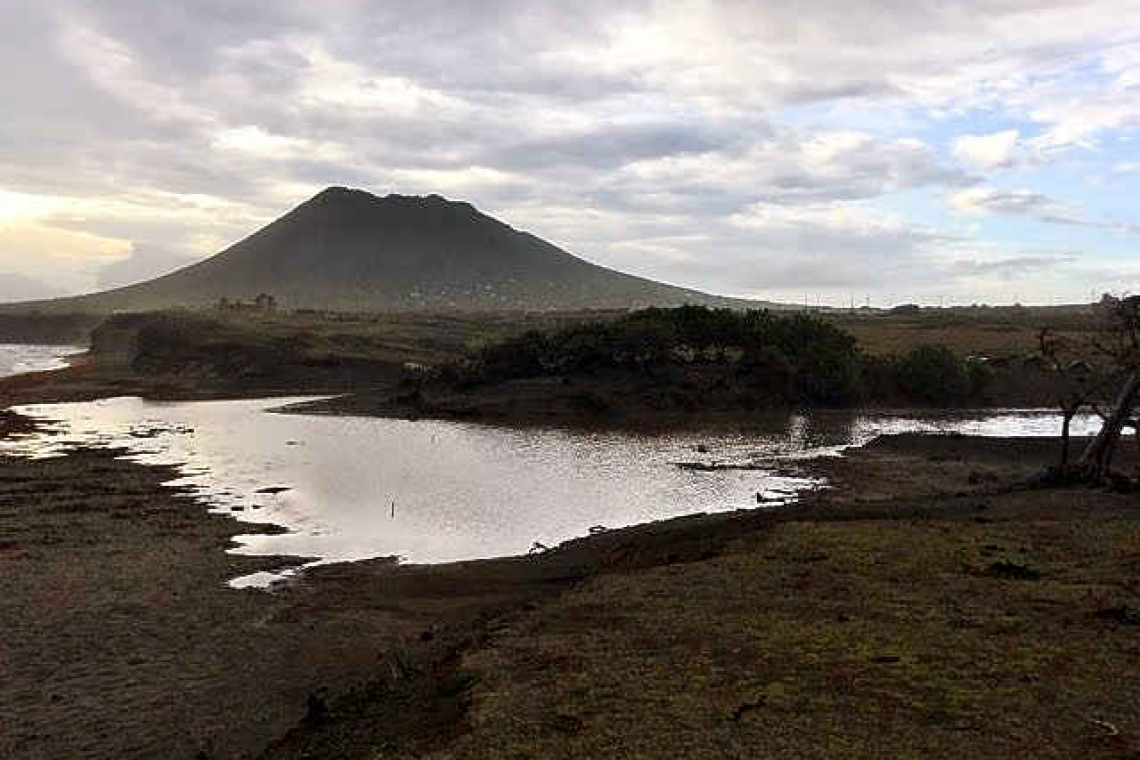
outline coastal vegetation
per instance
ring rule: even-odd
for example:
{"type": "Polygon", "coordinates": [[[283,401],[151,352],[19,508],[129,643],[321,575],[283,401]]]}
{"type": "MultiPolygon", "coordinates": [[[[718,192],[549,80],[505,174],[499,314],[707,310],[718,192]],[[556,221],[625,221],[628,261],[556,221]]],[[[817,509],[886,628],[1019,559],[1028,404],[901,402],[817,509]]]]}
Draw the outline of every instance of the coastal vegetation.
{"type": "Polygon", "coordinates": [[[306,310],[177,310],[86,318],[88,332],[73,340],[91,343],[91,352],[74,367],[45,379],[13,378],[0,384],[0,393],[11,403],[29,403],[40,399],[93,398],[106,393],[168,398],[342,392],[352,395],[329,404],[353,412],[417,416],[494,409],[494,415],[582,416],[619,411],[635,416],[780,407],[884,405],[1053,406],[1065,379],[1040,358],[1038,340],[1041,324],[1050,323],[1056,336],[1077,341],[1094,334],[1082,309],[924,310],[919,314],[747,311],[686,306],[674,309],[407,313],[371,313],[306,310]]]}
{"type": "Polygon", "coordinates": [[[747,408],[766,405],[848,406],[866,403],[903,403],[942,406],[982,402],[991,373],[982,363],[971,364],[941,345],[919,344],[901,354],[880,356],[865,353],[854,336],[829,321],[807,314],[685,306],[671,309],[648,308],[611,321],[587,323],[547,331],[535,330],[486,346],[443,368],[440,376],[460,387],[545,377],[603,377],[617,374],[683,388],[700,385],[747,408]]]}

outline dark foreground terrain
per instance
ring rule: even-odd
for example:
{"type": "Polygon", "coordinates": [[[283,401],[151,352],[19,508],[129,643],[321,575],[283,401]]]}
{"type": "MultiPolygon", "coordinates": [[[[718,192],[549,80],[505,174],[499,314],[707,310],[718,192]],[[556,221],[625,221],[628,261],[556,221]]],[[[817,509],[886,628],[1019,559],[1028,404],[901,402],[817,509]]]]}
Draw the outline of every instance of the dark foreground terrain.
{"type": "Polygon", "coordinates": [[[0,459],[0,559],[5,581],[0,601],[0,756],[18,758],[105,757],[219,758],[536,757],[1131,757],[1140,750],[1140,504],[1137,497],[1084,488],[1035,489],[1023,484],[1054,454],[1049,441],[904,436],[882,439],[849,456],[816,464],[837,486],[795,507],[686,519],[604,533],[538,556],[431,567],[397,566],[381,561],[323,567],[272,593],[228,590],[225,579],[282,562],[239,557],[221,551],[245,526],[206,511],[190,497],[159,485],[173,473],[116,460],[109,452],[80,451],[41,463],[0,459]]]}

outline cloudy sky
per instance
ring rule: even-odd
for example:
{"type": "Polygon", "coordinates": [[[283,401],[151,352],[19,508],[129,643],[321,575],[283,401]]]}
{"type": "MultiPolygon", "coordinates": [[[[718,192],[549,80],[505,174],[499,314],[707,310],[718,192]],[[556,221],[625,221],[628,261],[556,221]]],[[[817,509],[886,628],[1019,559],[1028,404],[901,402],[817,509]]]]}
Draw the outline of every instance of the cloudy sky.
{"type": "Polygon", "coordinates": [[[0,298],[89,290],[147,277],[219,251],[329,185],[457,198],[600,264],[718,293],[828,303],[1086,301],[1092,292],[1140,290],[1140,4],[1132,0],[850,0],[739,2],[650,2],[607,0],[523,4],[509,0],[345,0],[254,2],[235,0],[0,0],[0,99],[0,298]]]}

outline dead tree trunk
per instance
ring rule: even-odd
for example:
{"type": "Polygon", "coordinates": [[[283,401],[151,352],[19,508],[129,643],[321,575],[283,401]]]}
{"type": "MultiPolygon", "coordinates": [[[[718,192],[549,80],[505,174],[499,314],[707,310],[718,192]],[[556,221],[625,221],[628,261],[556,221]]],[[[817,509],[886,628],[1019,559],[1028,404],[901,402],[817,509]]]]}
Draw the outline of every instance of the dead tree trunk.
{"type": "Polygon", "coordinates": [[[1121,391],[1111,411],[1098,434],[1083,452],[1080,463],[1093,477],[1102,478],[1108,475],[1114,453],[1124,425],[1131,417],[1131,411],[1140,395],[1140,372],[1136,372],[1129,377],[1121,391]]]}
{"type": "Polygon", "coordinates": [[[1060,467],[1062,471],[1066,470],[1069,462],[1070,446],[1070,434],[1071,422],[1079,408],[1067,406],[1063,408],[1062,441],[1060,467]]]}
{"type": "MultiPolygon", "coordinates": [[[[1123,427],[1131,429],[1134,437],[1134,442],[1138,455],[1140,455],[1140,418],[1134,418],[1125,422],[1123,427]]],[[[1140,456],[1137,457],[1135,464],[1135,481],[1140,485],[1140,456]]]]}

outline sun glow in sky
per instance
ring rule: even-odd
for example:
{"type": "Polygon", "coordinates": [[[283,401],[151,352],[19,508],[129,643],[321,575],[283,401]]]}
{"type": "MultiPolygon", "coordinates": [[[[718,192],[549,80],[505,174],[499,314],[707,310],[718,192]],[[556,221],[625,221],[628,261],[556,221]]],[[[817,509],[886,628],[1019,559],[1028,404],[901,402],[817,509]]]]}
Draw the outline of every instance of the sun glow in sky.
{"type": "Polygon", "coordinates": [[[584,0],[573,4],[427,0],[420,2],[235,3],[218,0],[142,4],[125,0],[1,0],[0,63],[9,74],[0,81],[0,281],[20,283],[5,299],[87,290],[152,276],[221,250],[330,184],[457,198],[593,261],[669,282],[720,293],[799,302],[1053,302],[1085,300],[1102,291],[1140,290],[1140,216],[1135,203],[1140,178],[1140,5],[1130,0],[796,2],[584,0]]]}

